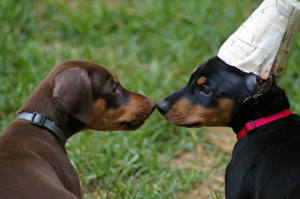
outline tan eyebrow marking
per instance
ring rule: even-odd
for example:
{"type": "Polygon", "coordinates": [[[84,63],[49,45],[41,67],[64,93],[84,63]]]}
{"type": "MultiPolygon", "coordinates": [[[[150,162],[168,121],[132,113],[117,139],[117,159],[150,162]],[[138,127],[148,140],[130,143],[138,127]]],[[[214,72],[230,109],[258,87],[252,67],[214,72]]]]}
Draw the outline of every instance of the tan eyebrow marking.
{"type": "Polygon", "coordinates": [[[198,84],[196,85],[201,85],[205,83],[206,83],[207,79],[207,78],[203,76],[198,78],[196,83],[198,84]]]}
{"type": "Polygon", "coordinates": [[[192,74],[192,75],[195,74],[195,73],[197,69],[197,67],[193,69],[192,74]]]}
{"type": "Polygon", "coordinates": [[[120,83],[120,82],[117,78],[113,76],[112,78],[115,83],[120,83]]]}

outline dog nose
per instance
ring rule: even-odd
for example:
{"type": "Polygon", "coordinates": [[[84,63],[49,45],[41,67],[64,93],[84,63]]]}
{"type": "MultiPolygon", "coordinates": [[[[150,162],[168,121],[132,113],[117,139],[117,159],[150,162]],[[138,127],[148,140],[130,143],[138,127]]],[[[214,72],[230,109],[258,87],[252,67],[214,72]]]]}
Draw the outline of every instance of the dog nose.
{"type": "Polygon", "coordinates": [[[157,106],[157,104],[150,99],[148,99],[146,100],[149,105],[151,110],[154,110],[157,106]]]}
{"type": "Polygon", "coordinates": [[[165,114],[170,110],[170,104],[168,102],[164,101],[160,102],[157,106],[160,113],[164,115],[165,114]]]}
{"type": "Polygon", "coordinates": [[[149,100],[149,102],[151,109],[155,109],[157,105],[156,103],[151,100],[149,100]]]}

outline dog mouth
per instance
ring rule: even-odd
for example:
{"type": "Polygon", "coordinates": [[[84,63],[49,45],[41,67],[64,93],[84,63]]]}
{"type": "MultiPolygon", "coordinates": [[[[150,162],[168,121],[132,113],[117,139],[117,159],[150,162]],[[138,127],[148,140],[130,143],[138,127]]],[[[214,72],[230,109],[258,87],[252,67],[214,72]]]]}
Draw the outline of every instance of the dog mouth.
{"type": "Polygon", "coordinates": [[[122,129],[125,130],[135,130],[142,126],[144,123],[154,111],[156,107],[156,105],[155,105],[149,109],[147,113],[145,110],[142,106],[138,107],[137,111],[135,115],[135,117],[136,119],[129,121],[123,121],[119,123],[119,126],[124,128],[122,129]]]}
{"type": "Polygon", "coordinates": [[[164,116],[167,120],[168,122],[172,124],[180,127],[193,128],[200,128],[204,126],[205,126],[205,124],[199,121],[195,120],[189,120],[188,116],[187,114],[183,112],[179,112],[179,113],[170,116],[166,115],[164,116]]]}
{"type": "Polygon", "coordinates": [[[177,126],[189,128],[199,128],[204,126],[204,125],[198,122],[197,123],[185,124],[176,124],[177,126]]]}
{"type": "Polygon", "coordinates": [[[121,121],[120,126],[124,128],[124,130],[135,130],[139,128],[139,127],[143,125],[145,120],[133,120],[135,121],[126,122],[122,122],[121,121]]]}
{"type": "Polygon", "coordinates": [[[142,126],[144,123],[149,117],[154,110],[152,110],[149,114],[137,117],[139,118],[131,121],[124,121],[120,123],[120,126],[124,127],[125,130],[135,130],[142,126]]]}
{"type": "Polygon", "coordinates": [[[168,122],[174,125],[181,127],[192,128],[197,128],[195,127],[199,128],[204,126],[204,124],[200,122],[190,122],[186,121],[187,119],[187,117],[183,116],[179,117],[177,117],[172,119],[168,118],[166,118],[168,122]]]}
{"type": "Polygon", "coordinates": [[[198,124],[196,122],[195,124],[191,124],[183,125],[184,127],[191,128],[198,126],[198,124]]]}

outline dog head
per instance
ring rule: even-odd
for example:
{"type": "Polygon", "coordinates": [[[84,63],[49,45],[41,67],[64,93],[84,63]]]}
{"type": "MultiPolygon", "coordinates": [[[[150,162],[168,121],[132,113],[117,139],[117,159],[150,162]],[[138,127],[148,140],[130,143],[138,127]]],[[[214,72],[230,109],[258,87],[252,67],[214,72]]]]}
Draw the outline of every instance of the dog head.
{"type": "Polygon", "coordinates": [[[178,126],[192,127],[213,126],[226,126],[231,120],[231,114],[237,101],[254,95],[256,91],[256,82],[257,77],[256,75],[243,72],[236,68],[228,65],[217,57],[213,57],[203,64],[198,67],[193,73],[187,85],[181,89],[170,95],[163,100],[158,104],[158,108],[161,114],[170,122],[178,126]]]}
{"type": "Polygon", "coordinates": [[[92,63],[81,61],[66,61],[57,66],[51,74],[50,78],[51,82],[52,96],[57,103],[64,109],[67,114],[85,124],[85,128],[91,129],[108,131],[119,130],[134,130],[141,126],[153,111],[155,108],[155,103],[145,96],[129,91],[122,86],[118,79],[113,76],[104,68],[92,63]]]}

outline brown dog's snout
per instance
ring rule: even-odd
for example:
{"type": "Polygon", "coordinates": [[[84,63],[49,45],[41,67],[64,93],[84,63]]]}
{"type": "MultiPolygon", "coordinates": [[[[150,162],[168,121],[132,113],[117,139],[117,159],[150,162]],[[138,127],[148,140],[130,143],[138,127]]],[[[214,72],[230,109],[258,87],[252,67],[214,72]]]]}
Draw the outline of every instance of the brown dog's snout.
{"type": "Polygon", "coordinates": [[[142,125],[148,117],[152,114],[156,107],[156,103],[147,97],[136,93],[131,93],[129,96],[132,102],[127,105],[128,114],[126,114],[120,119],[124,122],[122,122],[124,125],[124,130],[132,130],[136,129],[142,125]]]}
{"type": "Polygon", "coordinates": [[[150,108],[153,112],[157,106],[157,104],[153,101],[151,99],[147,98],[147,100],[146,100],[149,105],[150,105],[150,108]]]}
{"type": "Polygon", "coordinates": [[[133,96],[133,97],[137,103],[137,105],[136,112],[138,117],[148,117],[155,109],[157,105],[156,104],[156,103],[149,98],[145,96],[139,94],[133,93],[135,94],[132,94],[136,96],[133,96]]]}

